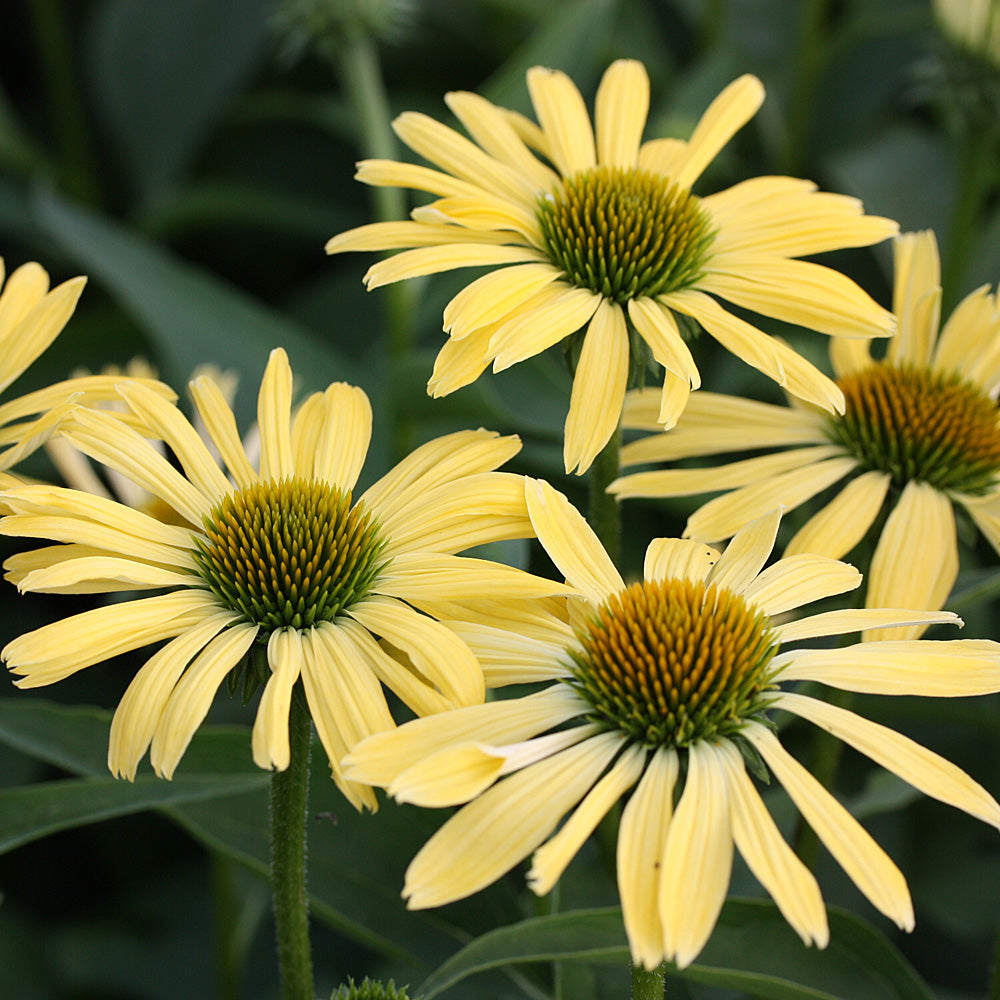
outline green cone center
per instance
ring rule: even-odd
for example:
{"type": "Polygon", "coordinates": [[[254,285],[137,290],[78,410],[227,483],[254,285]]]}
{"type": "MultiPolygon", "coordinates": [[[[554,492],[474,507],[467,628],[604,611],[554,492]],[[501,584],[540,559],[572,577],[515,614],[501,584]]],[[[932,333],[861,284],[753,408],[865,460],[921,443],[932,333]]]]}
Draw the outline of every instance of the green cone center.
{"type": "Polygon", "coordinates": [[[683,747],[700,740],[732,735],[765,707],[769,680],[768,665],[779,645],[768,618],[731,591],[682,579],[636,583],[612,597],[585,629],[577,630],[582,649],[570,653],[574,663],[570,683],[593,707],[593,716],[645,745],[683,747]]]}
{"type": "Polygon", "coordinates": [[[887,472],[900,488],[913,479],[925,482],[938,489],[981,495],[996,484],[1000,467],[1000,425],[997,405],[978,386],[956,374],[942,374],[926,368],[881,363],[873,365],[837,380],[845,396],[845,414],[830,421],[830,436],[855,454],[865,469],[887,472]]]}
{"type": "Polygon", "coordinates": [[[204,520],[205,537],[198,539],[195,559],[208,586],[224,605],[241,615],[244,620],[261,625],[264,637],[282,627],[307,628],[318,622],[330,620],[368,594],[384,561],[379,558],[382,547],[378,526],[361,503],[351,506],[351,493],[319,480],[290,477],[277,481],[262,481],[227,495],[204,520]]]}
{"type": "Polygon", "coordinates": [[[709,217],[696,196],[656,174],[638,169],[600,166],[575,174],[549,195],[539,198],[537,213],[546,250],[552,262],[565,273],[569,281],[618,303],[641,296],[653,296],[693,285],[700,276],[713,236],[709,217]]]}

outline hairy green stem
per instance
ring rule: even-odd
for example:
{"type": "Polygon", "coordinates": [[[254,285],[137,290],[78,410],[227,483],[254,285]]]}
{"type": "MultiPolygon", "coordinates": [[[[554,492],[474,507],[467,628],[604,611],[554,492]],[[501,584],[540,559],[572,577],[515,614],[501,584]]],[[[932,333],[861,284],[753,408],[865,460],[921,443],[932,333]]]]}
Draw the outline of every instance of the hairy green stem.
{"type": "Polygon", "coordinates": [[[289,719],[290,763],[286,770],[274,772],[271,781],[270,809],[271,813],[271,878],[282,995],[282,1000],[314,1000],[313,976],[308,921],[308,900],[306,888],[306,819],[311,741],[311,720],[299,687],[292,696],[289,719]]]}
{"type": "Polygon", "coordinates": [[[652,970],[647,970],[633,963],[631,973],[631,1000],[664,1000],[665,992],[665,963],[652,970]]]}
{"type": "Polygon", "coordinates": [[[617,498],[607,493],[607,487],[619,474],[619,456],[621,444],[621,431],[619,427],[594,461],[589,472],[589,491],[588,522],[616,565],[620,554],[621,530],[619,503],[617,498]]]}

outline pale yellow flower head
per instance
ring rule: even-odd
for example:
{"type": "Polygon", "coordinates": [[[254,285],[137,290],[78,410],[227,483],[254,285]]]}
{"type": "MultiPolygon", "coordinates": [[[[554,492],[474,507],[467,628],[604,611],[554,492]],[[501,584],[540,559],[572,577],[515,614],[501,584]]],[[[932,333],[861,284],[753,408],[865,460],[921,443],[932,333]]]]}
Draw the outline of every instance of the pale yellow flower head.
{"type": "Polygon", "coordinates": [[[8,643],[1,654],[22,688],[48,685],[121,653],[168,639],[135,675],[113,718],[109,751],[109,769],[131,779],[148,748],[156,772],[169,778],[225,679],[264,686],[252,735],[252,756],[260,767],[283,769],[289,765],[289,699],[303,695],[339,786],[355,806],[376,806],[371,789],[344,780],[339,760],[360,737],[394,726],[383,689],[386,685],[418,715],[483,701],[484,671],[468,643],[440,620],[446,612],[474,628],[483,613],[465,602],[486,593],[492,601],[552,595],[563,587],[506,566],[455,554],[472,546],[531,534],[520,476],[494,471],[519,450],[520,441],[481,430],[454,433],[422,445],[355,499],[353,494],[368,452],[373,420],[368,398],[360,389],[338,382],[308,397],[292,417],[292,374],[284,350],[273,351],[257,397],[262,455],[257,466],[246,455],[232,411],[215,381],[204,375],[191,384],[192,399],[223,464],[181,412],[145,385],[123,381],[118,389],[142,434],[110,411],[77,407],[60,427],[69,443],[96,462],[127,476],[171,510],[170,518],[157,518],[106,497],[48,485],[19,486],[0,493],[10,515],[0,520],[0,534],[47,539],[57,543],[15,555],[6,562],[7,577],[25,592],[92,593],[150,590],[162,593],[96,608],[37,629],[8,643]],[[177,464],[168,460],[147,436],[153,433],[165,443],[177,464]]]}
{"type": "Polygon", "coordinates": [[[714,157],[755,113],[765,97],[761,82],[748,74],[734,81],[712,102],[688,139],[643,139],[649,105],[649,81],[642,63],[621,59],[608,68],[597,91],[592,122],[580,92],[565,74],[539,66],[528,71],[527,82],[538,123],[468,93],[449,93],[445,99],[471,139],[420,113],[405,113],[394,122],[399,138],[438,169],[383,160],[362,161],[357,177],[366,183],[427,191],[437,199],[414,210],[410,221],[371,224],[331,238],[326,250],[403,250],[371,267],[364,279],[370,288],[412,277],[472,266],[492,268],[453,297],[442,316],[449,339],[438,356],[428,391],[440,397],[474,381],[490,365],[499,372],[583,331],[564,436],[566,471],[584,472],[617,428],[627,384],[651,359],[664,369],[658,420],[667,427],[674,423],[702,378],[678,326],[677,316],[695,321],[726,348],[801,397],[833,412],[843,408],[839,389],[797,353],[724,307],[722,302],[833,335],[869,337],[891,334],[894,319],[852,282],[829,268],[795,258],[879,242],[898,228],[891,220],[865,216],[857,199],[818,192],[812,182],[784,177],[758,177],[710,195],[691,190],[714,157]]]}
{"type": "Polygon", "coordinates": [[[527,481],[527,507],[538,538],[577,595],[570,625],[556,617],[523,633],[520,663],[536,657],[539,677],[562,678],[538,693],[442,713],[373,736],[356,747],[345,761],[347,778],[384,787],[398,800],[426,806],[461,806],[420,851],[407,870],[404,894],[413,908],[441,905],[483,889],[531,854],[528,884],[539,895],[550,890],[600,821],[622,800],[616,875],[632,960],[650,969],[667,959],[683,967],[694,961],[712,932],[729,886],[734,847],[805,943],[824,947],[829,937],[825,907],[815,878],[783,839],[750,774],[764,768],[779,782],[836,861],[874,906],[904,930],[913,928],[913,910],[903,875],[859,823],[782,745],[768,716],[776,709],[791,713],[828,731],[925,793],[1000,828],[1000,805],[960,769],[906,737],[812,696],[785,689],[806,680],[845,690],[875,694],[957,696],[1000,691],[1000,644],[977,640],[872,642],[834,648],[782,648],[791,644],[887,625],[960,623],[951,613],[887,609],[829,611],[789,621],[787,612],[858,586],[862,577],[853,567],[826,557],[802,554],[781,559],[765,569],[780,521],[776,511],[743,527],[723,552],[688,539],[655,538],[646,551],[643,580],[627,586],[583,518],[550,485],[527,481]]]}
{"type": "MultiPolygon", "coordinates": [[[[30,262],[19,267],[4,280],[4,263],[0,257],[0,392],[6,390],[46,349],[60,333],[72,315],[86,281],[84,277],[73,278],[51,289],[48,274],[38,263],[30,262]]],[[[50,438],[72,403],[98,403],[113,397],[118,377],[89,376],[67,380],[4,402],[0,406],[0,486],[18,482],[7,471],[50,438]]],[[[147,385],[162,395],[172,398],[173,394],[166,386],[147,380],[147,385]]]]}
{"type": "Polygon", "coordinates": [[[656,400],[650,392],[633,394],[626,403],[624,425],[655,432],[623,447],[622,464],[626,467],[723,453],[762,450],[762,454],[720,466],[642,471],[624,475],[609,487],[618,497],[662,497],[726,491],[700,507],[689,519],[684,534],[712,543],[732,536],[742,524],[779,504],[792,509],[837,486],[837,493],[803,525],[790,542],[785,553],[814,552],[841,559],[869,534],[883,509],[889,511],[870,565],[867,599],[870,606],[887,605],[939,609],[946,602],[959,568],[954,506],[964,509],[996,550],[1000,553],[1000,413],[995,402],[1000,384],[1000,302],[986,285],[963,298],[942,328],[940,324],[940,267],[935,236],[928,231],[896,238],[893,308],[900,328],[881,359],[874,359],[866,341],[842,339],[831,341],[831,363],[847,402],[844,413],[831,415],[811,407],[771,405],[726,395],[700,394],[675,428],[663,434],[655,423],[656,400]]]}

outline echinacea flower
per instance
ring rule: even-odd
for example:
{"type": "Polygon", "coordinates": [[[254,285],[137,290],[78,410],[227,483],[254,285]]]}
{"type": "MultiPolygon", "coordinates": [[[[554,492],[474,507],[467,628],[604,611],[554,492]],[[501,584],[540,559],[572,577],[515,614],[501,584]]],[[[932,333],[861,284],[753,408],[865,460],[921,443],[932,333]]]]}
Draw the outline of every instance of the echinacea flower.
{"type": "MultiPolygon", "coordinates": [[[[71,488],[118,501],[132,508],[172,523],[182,523],[170,507],[153,494],[116,470],[97,466],[64,436],[57,434],[45,442],[45,450],[64,484],[71,488]]],[[[126,379],[157,379],[157,372],[144,358],[135,357],[124,368],[114,365],[104,366],[99,374],[118,384],[126,379]]],[[[207,374],[218,387],[228,405],[233,405],[239,376],[235,372],[222,370],[213,365],[199,365],[193,373],[192,380],[207,374]]],[[[260,444],[258,431],[255,424],[243,437],[242,444],[251,463],[259,462],[260,444]]],[[[117,395],[113,398],[90,404],[97,408],[106,409],[128,416],[128,409],[123,399],[117,395]]],[[[191,422],[216,460],[221,458],[199,416],[196,412],[191,422]]],[[[150,444],[163,456],[167,453],[162,442],[151,439],[150,444]]],[[[83,377],[90,373],[80,372],[75,377],[83,377]]]]}
{"type": "MultiPolygon", "coordinates": [[[[767,453],[722,466],[645,471],[624,475],[609,487],[619,497],[659,497],[727,490],[705,504],[688,519],[685,535],[712,543],[729,537],[745,522],[780,504],[792,509],[843,481],[839,491],[792,537],[785,554],[814,552],[841,559],[869,533],[887,504],[890,509],[868,570],[868,605],[937,609],[943,606],[955,581],[959,564],[953,503],[963,508],[1000,553],[1000,416],[995,399],[1000,382],[1000,309],[995,295],[984,285],[963,299],[939,334],[940,286],[938,251],[933,232],[900,235],[895,242],[894,310],[900,327],[882,360],[874,360],[865,341],[840,339],[831,342],[831,361],[847,403],[843,415],[832,415],[804,407],[784,407],[722,395],[701,394],[674,429],[637,440],[622,448],[623,466],[763,448],[767,453]]],[[[639,392],[626,403],[624,425],[654,430],[655,399],[639,392]]],[[[917,636],[917,628],[896,635],[917,636]]]]}
{"type": "MultiPolygon", "coordinates": [[[[48,273],[38,263],[30,262],[15,269],[4,282],[4,261],[0,258],[0,392],[6,390],[49,346],[60,333],[73,313],[86,281],[84,277],[72,278],[51,289],[48,273]]],[[[118,378],[93,376],[63,381],[0,404],[0,487],[18,482],[7,471],[46,441],[66,411],[69,399],[89,403],[113,398],[118,378]]],[[[144,383],[163,395],[173,395],[164,385],[148,380],[144,383]]]]}
{"type": "Polygon", "coordinates": [[[617,875],[624,920],[633,960],[651,969],[667,958],[682,967],[692,962],[708,939],[727,893],[735,846],[803,941],[823,947],[829,938],[826,913],[816,880],[781,836],[748,772],[747,761],[766,766],[840,865],[874,906],[904,929],[913,927],[912,907],[903,875],[859,823],[782,745],[768,716],[778,709],[806,718],[926,793],[1000,828],[1000,805],[962,770],[902,735],[847,710],[784,687],[802,679],[869,694],[969,695],[1000,691],[1000,644],[978,640],[869,642],[846,647],[781,650],[783,644],[883,625],[959,621],[949,613],[882,609],[830,611],[788,622],[785,612],[858,586],[861,574],[847,564],[809,553],[781,559],[766,569],[780,519],[776,511],[743,527],[723,553],[693,540],[658,538],[647,548],[643,580],[627,586],[587,524],[563,496],[542,481],[527,481],[527,504],[538,539],[580,597],[571,617],[574,627],[552,623],[552,642],[562,640],[562,653],[552,658],[563,679],[538,692],[416,720],[360,743],[344,761],[349,778],[384,787],[397,799],[427,806],[463,805],[424,846],[407,869],[404,893],[413,908],[441,905],[483,889],[534,851],[528,882],[539,895],[550,890],[601,819],[624,797],[617,844],[617,875]]]}
{"type": "Polygon", "coordinates": [[[445,101],[474,141],[421,113],[404,113],[393,124],[403,142],[439,169],[373,159],[359,163],[358,179],[373,185],[409,187],[438,197],[413,211],[411,221],[375,223],[340,234],[328,242],[326,251],[410,249],[372,265],[365,277],[368,287],[472,265],[494,269],[461,290],[443,311],[448,340],[438,356],[428,389],[440,397],[474,381],[490,363],[499,372],[587,328],[579,352],[565,432],[564,457],[567,471],[584,472],[617,428],[627,383],[651,358],[665,369],[658,419],[672,425],[701,378],[675,317],[692,318],[725,347],[796,394],[834,412],[843,408],[842,395],[832,382],[790,348],[723,307],[718,300],[832,335],[867,337],[891,334],[893,318],[852,282],[832,269],[794,258],[880,242],[899,228],[890,220],[864,215],[857,199],[818,192],[812,182],[785,177],[758,177],[703,197],[690,190],[715,156],[758,109],[765,95],[760,81],[748,74],[733,82],[710,104],[687,142],[669,137],[642,142],[649,104],[649,80],[640,62],[620,59],[608,68],[597,91],[593,127],[582,97],[566,74],[538,66],[528,71],[527,83],[539,124],[470,93],[448,93],[445,101]]]}
{"type": "Polygon", "coordinates": [[[234,670],[257,671],[264,686],[252,734],[252,756],[260,767],[284,769],[289,763],[288,712],[298,681],[339,786],[355,806],[376,806],[372,790],[343,780],[339,760],[360,737],[394,725],[381,684],[391,689],[418,715],[483,700],[483,671],[468,644],[422,609],[425,603],[488,593],[494,597],[551,595],[560,586],[503,565],[454,554],[477,544],[531,534],[520,476],[493,471],[518,451],[520,441],[481,430],[451,434],[420,446],[355,500],[351,496],[366,458],[372,426],[371,405],[362,390],[339,382],[308,397],[291,418],[292,375],[284,350],[273,350],[257,399],[262,451],[258,470],[247,460],[234,417],[215,382],[203,376],[190,385],[195,405],[228,469],[229,478],[181,411],[144,386],[123,381],[119,393],[143,427],[163,439],[183,471],[176,469],[147,439],[107,411],[78,407],[59,428],[71,443],[94,460],[126,475],[171,508],[173,517],[163,521],[112,500],[61,487],[29,484],[0,493],[11,515],[0,520],[0,534],[48,539],[61,543],[18,554],[6,561],[7,576],[23,591],[81,593],[166,589],[165,593],[85,611],[11,640],[1,654],[24,688],[50,684],[123,652],[170,639],[139,670],[114,713],[108,767],[131,779],[147,749],[156,772],[169,778],[222,683],[234,670]]]}

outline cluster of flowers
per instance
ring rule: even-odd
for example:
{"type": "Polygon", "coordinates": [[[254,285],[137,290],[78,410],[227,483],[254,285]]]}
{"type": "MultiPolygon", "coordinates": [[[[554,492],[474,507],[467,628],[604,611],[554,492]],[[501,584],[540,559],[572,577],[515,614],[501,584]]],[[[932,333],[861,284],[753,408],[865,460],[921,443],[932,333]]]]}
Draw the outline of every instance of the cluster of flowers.
{"type": "MultiPolygon", "coordinates": [[[[492,267],[451,300],[429,391],[438,397],[568,339],[577,362],[565,433],[565,469],[584,473],[622,426],[651,432],[623,448],[624,467],[752,449],[773,451],[720,467],[628,472],[610,486],[618,498],[725,492],[692,515],[684,537],[650,541],[641,580],[627,583],[584,518],[548,483],[497,470],[520,450],[519,440],[476,429],[426,442],[355,498],[371,437],[372,409],[362,390],[339,382],[296,402],[286,353],[273,351],[258,394],[259,459],[248,454],[223,388],[208,374],[190,383],[200,433],[158,381],[117,375],[75,379],[0,406],[3,470],[51,438],[141,488],[145,503],[3,476],[1,534],[52,541],[7,560],[6,575],[21,591],[75,593],[156,590],[54,622],[11,641],[1,654],[22,688],[50,684],[112,656],[166,640],[136,674],[113,717],[108,766],[131,780],[147,750],[155,772],[169,779],[226,677],[262,690],[252,734],[252,757],[262,769],[289,766],[288,706],[303,697],[339,788],[355,807],[376,809],[375,788],[426,807],[461,806],[411,862],[404,891],[412,907],[436,906],[480,890],[531,855],[530,887],[547,893],[603,817],[623,798],[616,863],[624,921],[635,962],[690,964],[708,939],[727,892],[735,847],[804,942],[826,945],[828,920],[816,880],[781,836],[750,775],[766,768],[873,906],[907,929],[914,917],[903,875],[852,816],[783,748],[770,715],[780,710],[815,723],[924,792],[1000,828],[1000,805],[960,769],[904,736],[795,689],[802,680],[862,693],[961,696],[1000,691],[1000,646],[988,640],[920,640],[929,624],[962,624],[943,609],[958,568],[953,501],[962,505],[995,548],[1000,545],[1000,432],[994,394],[1000,380],[1000,311],[985,287],[966,297],[938,337],[940,294],[936,245],[931,234],[897,236],[894,310],[884,310],[842,274],[799,257],[884,241],[898,229],[891,221],[864,215],[859,202],[787,177],[759,177],[702,197],[691,186],[764,98],[756,78],[739,78],[712,103],[689,138],[642,141],[650,96],[644,67],[627,60],[610,66],[597,93],[593,127],[582,97],[566,75],[537,67],[527,77],[538,123],[464,92],[446,99],[472,140],[419,113],[397,119],[399,137],[437,168],[385,161],[362,162],[359,179],[433,194],[407,221],[371,224],[333,238],[327,250],[402,250],[369,269],[369,287],[467,265],[492,267]],[[682,331],[691,321],[789,392],[788,408],[700,391],[701,378],[682,331]],[[835,380],[719,302],[830,335],[835,380]],[[839,560],[870,532],[887,506],[863,608],[790,616],[788,612],[859,587],[862,574],[839,560]],[[475,545],[536,537],[564,579],[559,582],[462,553],[475,545]],[[769,566],[783,509],[802,504],[841,480],[846,483],[769,566]],[[627,391],[631,378],[653,361],[663,369],[663,388],[627,391]],[[864,641],[835,648],[800,643],[859,631],[864,641]],[[488,689],[535,683],[531,694],[487,700],[488,689]],[[396,727],[386,688],[418,717],[396,727]],[[870,339],[889,336],[884,358],[872,357],[870,339]]],[[[43,269],[28,264],[11,275],[0,297],[4,388],[43,350],[70,316],[83,281],[49,289],[43,269]]]]}

